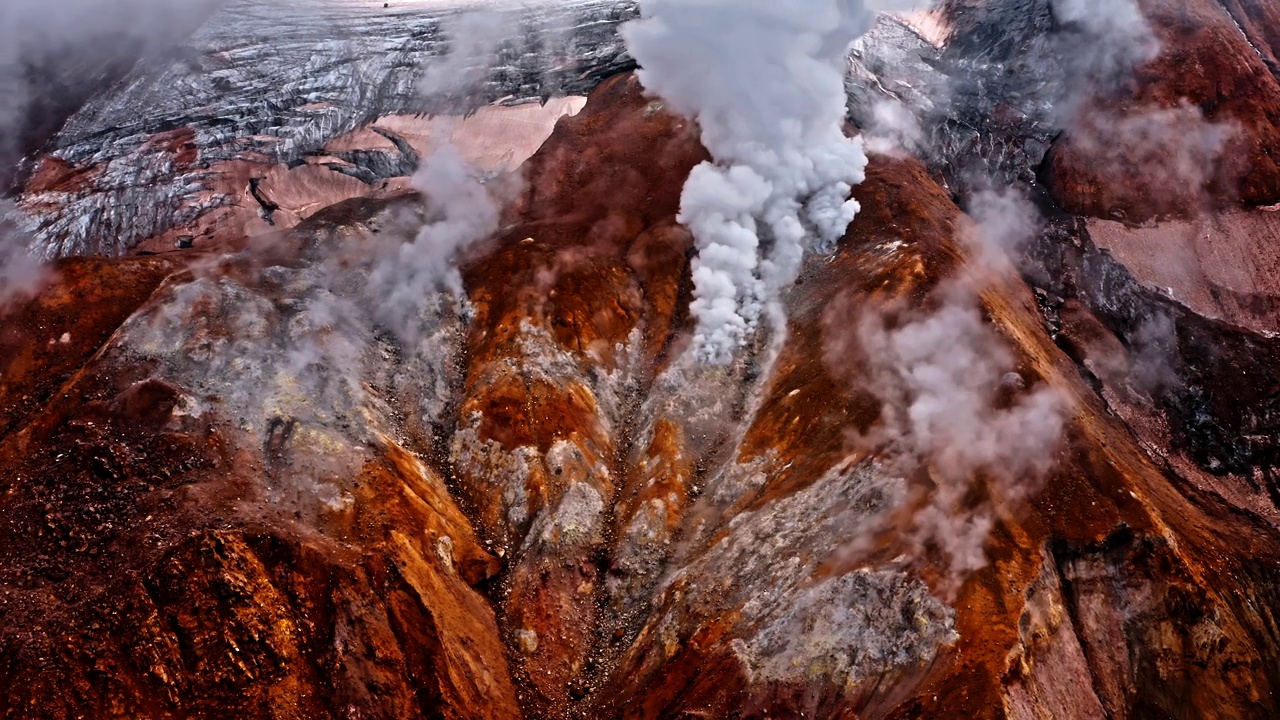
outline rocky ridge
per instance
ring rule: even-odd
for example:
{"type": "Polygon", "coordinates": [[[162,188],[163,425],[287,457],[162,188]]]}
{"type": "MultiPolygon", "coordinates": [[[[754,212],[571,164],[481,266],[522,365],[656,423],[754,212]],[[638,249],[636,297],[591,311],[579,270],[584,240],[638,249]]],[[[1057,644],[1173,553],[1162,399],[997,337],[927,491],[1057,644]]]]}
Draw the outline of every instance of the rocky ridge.
{"type": "MultiPolygon", "coordinates": [[[[602,77],[633,66],[616,32],[618,23],[635,16],[636,4],[581,0],[525,6],[481,6],[495,26],[472,29],[465,19],[477,9],[465,2],[378,6],[349,2],[282,3],[259,0],[236,0],[225,5],[184,43],[163,56],[144,58],[112,91],[98,94],[70,119],[37,162],[19,199],[44,257],[92,254],[121,255],[147,239],[179,227],[189,229],[212,212],[242,204],[267,211],[259,230],[270,224],[271,197],[253,191],[249,184],[277,168],[290,169],[318,161],[331,172],[349,175],[374,188],[387,179],[411,174],[418,160],[390,127],[381,131],[393,143],[361,154],[328,152],[327,144],[387,116],[466,115],[489,103],[522,104],[587,92],[602,77]],[[424,86],[427,59],[448,55],[454,68],[433,90],[424,86]],[[454,52],[452,34],[462,38],[454,52]]],[[[243,225],[233,224],[221,234],[245,233],[243,225]]]]}

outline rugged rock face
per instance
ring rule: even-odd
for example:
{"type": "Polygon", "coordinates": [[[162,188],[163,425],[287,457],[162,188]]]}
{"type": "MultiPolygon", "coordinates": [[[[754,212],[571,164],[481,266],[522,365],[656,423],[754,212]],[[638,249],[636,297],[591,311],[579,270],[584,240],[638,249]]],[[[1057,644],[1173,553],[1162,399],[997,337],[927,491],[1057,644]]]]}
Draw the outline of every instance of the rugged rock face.
{"type": "Polygon", "coordinates": [[[680,179],[703,155],[692,124],[667,114],[624,75],[598,89],[583,114],[564,120],[529,165],[530,188],[507,231],[467,269],[471,319],[443,304],[422,319],[436,338],[409,352],[319,314],[347,282],[326,277],[327,262],[367,251],[398,201],[340,205],[250,254],[65,261],[57,281],[5,319],[17,383],[6,398],[4,596],[7,713],[51,718],[93,710],[104,716],[408,717],[430,715],[636,717],[805,715],[1038,716],[1072,706],[1081,718],[1231,709],[1242,718],[1274,714],[1276,540],[1269,524],[1233,515],[1221,502],[1171,483],[1047,336],[1031,295],[1011,271],[983,279],[982,308],[1014,350],[1022,386],[1052,385],[1074,400],[1068,440],[1044,489],[1027,500],[997,494],[989,564],[952,587],[939,549],[903,554],[907,528],[877,527],[876,510],[898,503],[903,483],[848,445],[848,432],[877,424],[877,399],[858,363],[852,319],[868,305],[924,296],[967,263],[955,229],[963,216],[915,161],[877,157],[858,195],[865,209],[832,259],[814,258],[788,303],[789,335],[776,360],[750,376],[688,366],[679,352],[690,238],[674,221],[680,179]],[[863,554],[840,550],[868,531],[880,539],[863,554]],[[69,303],[103,312],[65,313],[69,303]]]}
{"type": "Polygon", "coordinates": [[[1276,119],[1280,93],[1274,29],[1280,18],[1280,9],[1270,3],[1215,1],[1176,3],[1149,0],[1143,4],[1161,48],[1160,55],[1140,69],[1130,86],[1098,98],[1082,110],[1083,120],[1056,143],[1048,168],[1050,183],[1064,209],[1080,214],[1140,222],[1156,217],[1194,215],[1204,207],[1214,208],[1241,202],[1250,205],[1270,205],[1280,201],[1280,166],[1270,150],[1280,138],[1276,119]]]}
{"type": "MultiPolygon", "coordinates": [[[[312,127],[283,112],[278,138],[315,131],[324,152],[291,169],[286,154],[226,160],[186,197],[164,183],[194,181],[199,163],[263,131],[221,127],[212,111],[197,132],[138,127],[111,137],[82,135],[41,159],[23,202],[50,202],[47,218],[75,218],[76,203],[100,203],[101,167],[166,176],[136,183],[113,224],[82,223],[128,257],[60,259],[40,291],[0,308],[0,710],[4,717],[542,718],[951,717],[1033,718],[1274,717],[1280,714],[1280,491],[1274,470],[1280,353],[1268,304],[1270,216],[1250,207],[1143,227],[1079,215],[1071,198],[1124,198],[1128,180],[1099,178],[1100,195],[1070,173],[1081,146],[1034,98],[1091,97],[1080,112],[1098,112],[1093,94],[1047,81],[1037,56],[1061,57],[1049,4],[956,2],[929,20],[950,34],[920,31],[925,19],[883,20],[850,62],[850,115],[872,133],[887,99],[922,121],[908,154],[875,154],[856,196],[864,209],[831,255],[808,257],[799,282],[781,299],[786,332],[765,337],[731,368],[702,367],[688,355],[691,236],[676,220],[683,180],[706,156],[695,125],[646,95],[633,75],[594,70],[579,81],[588,101],[484,110],[460,124],[434,125],[391,100],[311,108],[343,119],[312,127]],[[428,218],[406,179],[438,134],[447,132],[500,181],[518,162],[524,189],[502,210],[499,232],[462,256],[465,298],[429,293],[393,313],[372,279],[428,218]],[[1030,183],[1047,224],[1010,264],[983,246],[976,174],[1030,183]],[[922,394],[909,375],[962,364],[987,358],[955,376],[968,404],[936,428],[983,447],[902,447],[903,421],[922,394]],[[1252,249],[1252,267],[1201,261],[1204,278],[1156,260],[1169,238],[1197,248],[1223,237],[1252,249]],[[213,219],[196,199],[220,182],[279,217],[276,227],[213,219]],[[127,209],[154,193],[177,209],[148,226],[127,209]],[[99,142],[110,162],[59,167],[61,154],[99,142]],[[153,253],[203,221],[212,230],[189,251],[153,253]],[[942,343],[902,346],[898,332],[941,326],[942,343]],[[196,165],[138,162],[160,154],[156,132],[196,165]],[[1035,458],[1017,456],[1047,417],[1057,424],[1035,458]],[[1012,16],[1009,44],[980,41],[1012,16]],[[1225,228],[1201,242],[1197,222],[1225,228]]],[[[95,100],[62,136],[146,89],[144,67],[135,83],[95,100]]],[[[1260,48],[1270,4],[1229,7],[1260,48]]],[[[1265,151],[1252,150],[1240,182],[1267,188],[1265,151]]],[[[1169,53],[1176,51],[1168,5],[1149,11],[1169,53]]],[[[1211,210],[1230,199],[1212,186],[1199,191],[1211,210]]],[[[590,27],[609,36],[628,7],[590,27]]],[[[409,21],[392,11],[384,31],[409,21]]],[[[253,58],[273,47],[247,42],[253,58]]]]}
{"type": "Polygon", "coordinates": [[[1082,219],[1059,216],[1034,252],[1046,304],[1065,309],[1064,333],[1099,322],[1139,357],[1143,385],[1155,403],[1130,402],[1133,396],[1108,381],[1109,353],[1091,340],[1075,345],[1103,386],[1111,406],[1129,421],[1148,448],[1171,464],[1183,478],[1275,523],[1278,497],[1270,457],[1277,427],[1269,409],[1275,374],[1269,357],[1276,327],[1273,308],[1277,289],[1271,278],[1271,206],[1279,199],[1271,148],[1280,107],[1271,28],[1278,10],[1274,4],[1218,2],[1166,3],[1142,3],[1160,50],[1127,85],[1096,93],[1079,107],[1080,121],[1057,139],[1042,170],[1054,207],[1086,216],[1082,219]]]}
{"type": "Polygon", "coordinates": [[[220,0],[197,0],[180,4],[157,3],[152,0],[122,0],[111,7],[111,12],[87,12],[93,7],[77,0],[57,5],[17,0],[0,8],[0,92],[5,96],[5,106],[0,111],[0,193],[6,195],[21,185],[31,166],[20,161],[37,153],[87,101],[123,78],[142,57],[158,54],[199,27],[220,0]]]}
{"type": "MultiPolygon", "coordinates": [[[[423,115],[464,115],[497,100],[511,106],[586,92],[603,77],[633,65],[616,33],[618,23],[635,16],[636,4],[581,0],[493,10],[494,24],[480,33],[461,19],[474,2],[414,2],[385,7],[355,2],[289,4],[265,0],[234,0],[223,7],[171,56],[147,57],[109,93],[99,94],[71,118],[33,168],[20,199],[47,258],[81,254],[121,254],[160,234],[170,246],[180,234],[207,238],[267,231],[282,193],[302,194],[317,209],[345,198],[370,194],[360,186],[377,187],[390,178],[411,174],[418,160],[396,122],[375,123],[381,118],[423,115]],[[374,127],[386,141],[350,147],[350,133],[374,127]],[[450,57],[441,78],[424,73],[427,58],[450,57]],[[307,187],[326,183],[347,188],[307,187]]],[[[408,131],[423,133],[423,122],[408,131]]]]}

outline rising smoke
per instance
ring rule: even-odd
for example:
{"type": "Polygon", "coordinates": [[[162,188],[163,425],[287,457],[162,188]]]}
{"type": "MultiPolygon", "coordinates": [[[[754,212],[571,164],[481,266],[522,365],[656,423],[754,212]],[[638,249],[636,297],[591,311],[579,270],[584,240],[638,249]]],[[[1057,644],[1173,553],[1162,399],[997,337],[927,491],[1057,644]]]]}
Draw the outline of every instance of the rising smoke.
{"type": "Polygon", "coordinates": [[[847,49],[872,24],[875,9],[888,9],[889,3],[868,4],[862,0],[804,0],[784,4],[769,0],[643,0],[642,19],[623,27],[624,40],[642,68],[638,75],[647,89],[663,98],[676,111],[699,120],[703,142],[715,160],[696,167],[685,185],[679,219],[693,231],[698,251],[693,264],[694,298],[691,309],[696,320],[695,351],[702,361],[727,365],[770,311],[779,291],[795,281],[805,249],[828,250],[840,239],[860,207],[849,196],[852,186],[862,182],[867,161],[860,139],[845,136],[846,98],[844,83],[847,49]]]}
{"type": "Polygon", "coordinates": [[[1136,0],[1055,0],[1052,4],[1053,14],[1061,30],[1059,37],[1061,55],[1078,77],[1082,77],[1094,84],[1110,85],[1127,80],[1134,69],[1156,57],[1160,49],[1160,44],[1136,0]]]}
{"type": "Polygon", "coordinates": [[[58,129],[62,121],[92,94],[122,76],[140,56],[174,45],[194,29],[222,0],[194,0],[186,3],[173,0],[6,0],[0,4],[0,166],[0,191],[5,190],[12,178],[12,164],[58,129]]]}
{"type": "Polygon", "coordinates": [[[984,543],[993,518],[989,499],[972,506],[979,477],[989,484],[984,491],[1000,503],[1016,503],[1031,493],[1053,464],[1065,424],[1067,405],[1058,392],[1046,384],[1028,389],[1012,353],[984,319],[973,285],[959,280],[939,289],[932,300],[942,303],[933,311],[903,306],[864,312],[857,326],[857,337],[870,367],[869,386],[883,403],[880,421],[870,435],[854,437],[855,443],[885,459],[896,474],[909,478],[926,469],[933,485],[910,533],[919,547],[937,547],[947,558],[952,575],[958,578],[985,565],[984,543]]]}
{"type": "Polygon", "coordinates": [[[14,210],[11,202],[7,200],[0,200],[0,307],[12,300],[18,299],[36,289],[41,282],[47,277],[50,271],[44,266],[28,251],[29,239],[10,218],[14,210]]]}
{"type": "Polygon", "coordinates": [[[1208,119],[1202,109],[1183,100],[1170,108],[1154,105],[1128,108],[1122,113],[1101,109],[1085,109],[1069,126],[1066,136],[1067,146],[1076,154],[1078,166],[1071,170],[1093,179],[1100,188],[1089,199],[1117,215],[1126,208],[1143,216],[1127,218],[1135,223],[1147,220],[1147,216],[1181,215],[1203,209],[1217,183],[1229,183],[1231,171],[1238,170],[1222,162],[1228,145],[1242,133],[1231,121],[1215,122],[1208,119]]]}
{"type": "MultiPolygon", "coordinates": [[[[1040,488],[1055,462],[1072,409],[1066,396],[1021,368],[1016,355],[985,318],[980,289],[1016,262],[1025,243],[1039,230],[1039,215],[1018,189],[989,190],[992,178],[978,178],[965,204],[976,226],[966,245],[970,259],[959,275],[946,281],[922,304],[899,303],[860,310],[851,342],[828,342],[829,362],[847,362],[852,345],[862,361],[863,381],[881,403],[881,418],[870,432],[851,435],[853,446],[882,460],[891,473],[914,480],[906,521],[894,527],[914,557],[943,557],[942,591],[952,593],[969,574],[988,563],[984,546],[1002,508],[1014,507],[1040,488]]],[[[1152,29],[1134,0],[1057,0],[1050,4],[1057,29],[1048,50],[1063,67],[1064,87],[1048,114],[1049,122],[1079,136],[1087,118],[1096,121],[1084,141],[1098,141],[1099,158],[1111,157],[1118,145],[1144,154],[1145,165],[1164,168],[1156,173],[1176,184],[1202,185],[1202,173],[1222,142],[1220,132],[1197,122],[1186,108],[1113,117],[1086,106],[1095,93],[1113,91],[1129,81],[1137,67],[1153,59],[1161,49],[1152,29]],[[1169,136],[1186,136],[1186,148],[1172,154],[1151,150],[1169,136]]],[[[885,147],[921,151],[920,138],[894,107],[875,114],[870,128],[885,147]]],[[[837,337],[848,313],[832,307],[827,331],[837,337]]]]}
{"type": "Polygon", "coordinates": [[[489,75],[502,43],[517,32],[516,18],[509,13],[482,10],[462,13],[443,22],[441,28],[442,34],[449,38],[449,50],[424,66],[418,89],[426,98],[441,102],[464,100],[465,96],[473,92],[489,75]]]}
{"type": "Polygon", "coordinates": [[[396,243],[378,258],[369,276],[366,292],[379,323],[391,331],[406,345],[414,345],[421,330],[424,313],[435,310],[443,293],[450,293],[457,302],[465,302],[466,295],[457,263],[459,253],[468,246],[494,234],[499,226],[501,204],[489,186],[483,183],[454,147],[444,144],[427,158],[412,180],[412,184],[424,197],[426,220],[410,243],[396,243]]]}
{"type": "MultiPolygon", "coordinates": [[[[861,140],[844,135],[846,53],[855,39],[871,27],[874,8],[860,1],[807,0],[801,8],[760,0],[751,2],[647,0],[642,20],[623,29],[628,46],[642,67],[641,82],[679,112],[696,118],[713,160],[694,169],[683,190],[680,220],[693,231],[698,251],[693,268],[696,353],[702,361],[725,365],[774,312],[778,294],[795,280],[804,250],[827,251],[840,239],[860,207],[848,197],[852,186],[862,181],[867,160],[861,140]]],[[[1007,269],[1006,255],[1028,236],[1035,216],[1015,194],[990,193],[974,204],[978,223],[971,269],[935,292],[927,307],[903,305],[860,312],[852,338],[868,376],[863,378],[881,402],[882,416],[873,433],[852,438],[860,449],[884,460],[901,477],[930,476],[907,534],[916,549],[937,548],[945,555],[948,578],[960,579],[986,562],[983,546],[994,519],[994,500],[972,501],[977,481],[985,479],[988,496],[1015,503],[1035,488],[1052,464],[1067,418],[1067,403],[1047,384],[1028,389],[1013,355],[983,316],[977,288],[995,265],[1007,269]]],[[[884,112],[873,135],[888,149],[918,143],[921,133],[899,113],[884,112]]],[[[848,363],[848,356],[828,346],[829,363],[848,363]]],[[[847,323],[841,321],[837,333],[848,337],[847,323]]]]}
{"type": "Polygon", "coordinates": [[[898,156],[903,154],[922,153],[926,139],[925,133],[918,118],[899,101],[879,101],[871,108],[870,121],[862,128],[864,141],[869,152],[877,154],[898,156]]]}
{"type": "Polygon", "coordinates": [[[966,240],[980,267],[997,268],[1005,266],[1011,260],[1016,260],[1029,241],[1041,228],[1041,219],[1038,211],[1025,195],[1012,188],[988,189],[975,192],[966,204],[966,211],[977,225],[972,232],[967,234],[966,240]]]}
{"type": "MultiPolygon", "coordinates": [[[[1040,218],[1027,200],[1017,193],[988,191],[975,195],[968,207],[974,221],[958,238],[969,259],[922,300],[916,296],[879,304],[862,297],[840,299],[824,312],[824,349],[827,366],[837,373],[850,373],[855,385],[866,388],[880,403],[880,417],[869,430],[848,435],[852,451],[875,458],[891,476],[909,479],[910,493],[903,506],[912,509],[906,522],[889,512],[880,520],[895,524],[895,534],[914,558],[941,557],[941,591],[952,593],[969,574],[986,565],[985,542],[1001,508],[1015,507],[1038,489],[1054,464],[1072,408],[1061,392],[1022,367],[1008,340],[995,330],[983,311],[982,292],[992,282],[1015,273],[1008,259],[1039,229],[1040,218]]],[[[856,557],[870,549],[870,537],[854,541],[843,553],[856,557]]]]}
{"type": "Polygon", "coordinates": [[[1095,215],[1120,217],[1139,223],[1158,216],[1197,211],[1203,205],[1211,184],[1223,180],[1222,153],[1237,131],[1232,124],[1212,121],[1201,109],[1182,98],[1167,100],[1152,99],[1140,89],[1137,70],[1161,56],[1161,41],[1137,0],[1054,0],[1052,7],[1057,26],[1050,46],[1063,73],[1061,95],[1054,104],[1050,120],[1063,133],[1056,143],[1077,164],[1063,174],[1087,177],[1091,208],[1067,208],[1095,215]]]}
{"type": "MultiPolygon", "coordinates": [[[[462,252],[471,245],[491,236],[498,230],[502,206],[521,191],[518,179],[510,177],[488,183],[455,147],[442,140],[412,177],[411,186],[423,195],[425,217],[410,243],[394,243],[382,248],[369,275],[365,295],[379,324],[392,332],[405,347],[414,347],[429,330],[424,320],[438,315],[450,295],[458,312],[465,312],[466,294],[458,264],[462,252]]],[[[424,67],[418,90],[425,97],[436,102],[465,101],[488,75],[504,39],[508,38],[517,19],[509,13],[479,10],[457,14],[442,25],[442,31],[449,39],[449,49],[424,67]]],[[[439,137],[448,138],[452,131],[447,122],[439,137]]]]}

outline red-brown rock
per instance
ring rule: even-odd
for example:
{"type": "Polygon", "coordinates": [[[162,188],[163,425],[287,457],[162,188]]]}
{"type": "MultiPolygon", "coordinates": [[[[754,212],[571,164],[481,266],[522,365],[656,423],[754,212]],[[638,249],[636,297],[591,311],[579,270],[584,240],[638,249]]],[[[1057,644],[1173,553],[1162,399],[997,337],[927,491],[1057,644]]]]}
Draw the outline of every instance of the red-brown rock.
{"type": "Polygon", "coordinates": [[[694,126],[645,96],[634,76],[608,80],[578,116],[565,119],[525,169],[530,188],[507,213],[505,229],[464,267],[471,317],[438,315],[438,343],[421,356],[343,318],[341,274],[372,252],[410,200],[349,201],[315,216],[289,236],[237,255],[68,262],[50,287],[0,316],[15,381],[0,393],[0,713],[15,717],[887,717],[1275,717],[1280,544],[1275,525],[1181,480],[1080,374],[1127,351],[1078,303],[1062,323],[1070,356],[1053,341],[1033,294],[1011,268],[974,263],[970,222],[917,161],[876,156],[856,194],[864,209],[832,256],[809,258],[799,284],[782,298],[788,326],[745,367],[700,368],[686,356],[691,238],[675,221],[683,178],[705,157],[694,126]],[[891,371],[868,352],[867,314],[906,325],[946,306],[957,291],[982,343],[1007,348],[1009,370],[990,394],[993,413],[1045,390],[1062,399],[1064,431],[1045,476],[994,467],[905,466],[890,444],[870,441],[889,426],[891,371]],[[988,521],[979,566],[957,570],[938,519],[988,521]],[[963,490],[950,505],[931,499],[949,482],[963,490]],[[108,299],[69,318],[76,297],[108,299]],[[61,331],[73,335],[60,353],[47,343],[61,331]]]}

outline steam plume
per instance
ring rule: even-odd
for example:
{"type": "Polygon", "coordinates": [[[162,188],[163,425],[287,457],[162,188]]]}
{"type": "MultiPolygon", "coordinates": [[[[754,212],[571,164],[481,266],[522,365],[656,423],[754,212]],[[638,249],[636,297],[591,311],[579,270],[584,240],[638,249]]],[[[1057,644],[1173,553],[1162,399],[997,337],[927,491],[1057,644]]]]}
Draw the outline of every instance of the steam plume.
{"type": "Polygon", "coordinates": [[[942,306],[931,313],[900,309],[892,315],[897,327],[887,324],[884,313],[868,313],[859,324],[858,335],[864,350],[872,360],[872,385],[885,404],[882,419],[897,450],[930,466],[934,474],[958,483],[975,472],[982,471],[1011,478],[1042,474],[1052,457],[1064,425],[1058,395],[1047,385],[1025,393],[1012,355],[983,320],[976,298],[965,282],[941,289],[942,306]],[[1005,393],[1017,395],[1012,401],[999,401],[1005,393]]]}
{"type": "MultiPolygon", "coordinates": [[[[935,552],[944,560],[941,590],[952,593],[970,573],[986,565],[985,543],[1000,507],[1014,507],[1038,489],[1055,462],[1072,409],[1068,398],[1049,382],[1036,382],[1034,370],[1023,368],[1006,338],[993,329],[984,315],[981,292],[994,278],[1014,272],[1008,260],[1038,229],[1040,219],[1028,201],[1017,193],[988,191],[977,194],[969,205],[975,225],[961,237],[970,259],[920,303],[915,297],[868,305],[865,297],[838,299],[824,313],[824,350],[829,368],[852,370],[855,383],[873,393],[881,403],[880,419],[867,431],[850,433],[852,448],[878,458],[893,475],[911,480],[909,524],[894,528],[916,558],[935,552]]],[[[858,557],[872,546],[871,535],[853,542],[847,553],[858,557]]],[[[886,515],[885,523],[902,522],[886,515]]]]}
{"type": "Polygon", "coordinates": [[[28,252],[28,238],[16,228],[9,218],[13,211],[11,202],[0,199],[0,305],[34,290],[49,273],[49,269],[39,263],[37,259],[28,252]]]}
{"type": "Polygon", "coordinates": [[[412,180],[413,186],[424,194],[427,220],[410,243],[399,244],[379,258],[369,276],[367,294],[376,300],[376,312],[379,322],[397,335],[405,344],[413,344],[424,312],[437,302],[441,292],[450,292],[460,301],[466,298],[461,276],[455,264],[458,253],[468,245],[492,235],[499,227],[500,206],[454,147],[445,144],[429,156],[412,180]]]}
{"type": "Polygon", "coordinates": [[[425,97],[438,101],[457,100],[478,88],[497,61],[502,43],[518,31],[511,15],[488,10],[461,13],[442,22],[442,29],[450,39],[450,51],[424,66],[419,88],[425,97]]]}
{"type": "Polygon", "coordinates": [[[0,166],[0,186],[7,185],[12,176],[12,167],[22,155],[44,141],[79,104],[124,73],[141,56],[181,41],[222,0],[195,0],[186,3],[173,0],[4,0],[0,5],[0,166]]]}
{"type": "Polygon", "coordinates": [[[685,186],[679,218],[694,234],[699,256],[693,262],[694,298],[691,309],[697,321],[694,348],[701,360],[726,365],[757,327],[766,308],[779,291],[794,282],[806,246],[827,251],[841,238],[860,207],[849,196],[852,186],[862,181],[867,160],[860,139],[845,137],[846,98],[844,84],[846,55],[851,44],[872,25],[874,9],[862,0],[798,0],[784,4],[771,0],[643,0],[643,18],[623,27],[624,40],[641,66],[640,81],[679,112],[699,120],[703,142],[715,160],[695,168],[685,186]]]}
{"type": "Polygon", "coordinates": [[[1056,0],[1052,5],[1054,17],[1069,33],[1063,40],[1062,54],[1074,68],[1093,81],[1111,84],[1129,77],[1135,68],[1155,58],[1159,52],[1159,42],[1136,0],[1056,0]]]}

